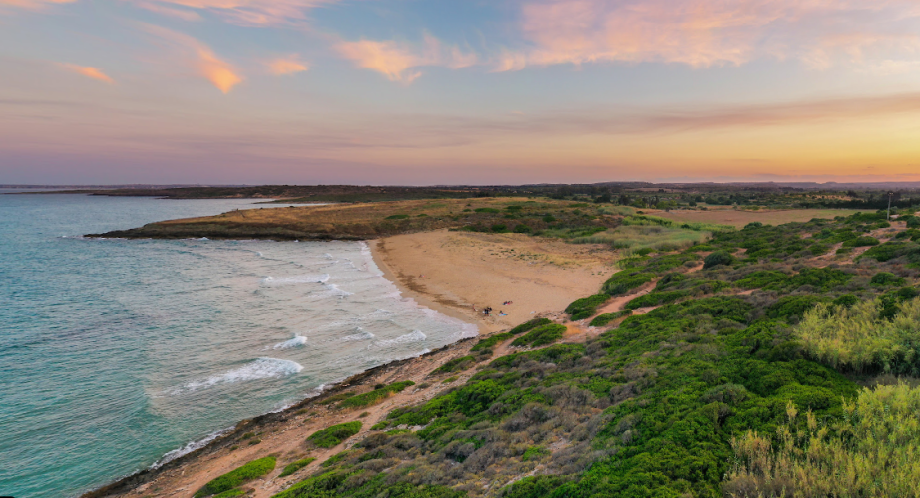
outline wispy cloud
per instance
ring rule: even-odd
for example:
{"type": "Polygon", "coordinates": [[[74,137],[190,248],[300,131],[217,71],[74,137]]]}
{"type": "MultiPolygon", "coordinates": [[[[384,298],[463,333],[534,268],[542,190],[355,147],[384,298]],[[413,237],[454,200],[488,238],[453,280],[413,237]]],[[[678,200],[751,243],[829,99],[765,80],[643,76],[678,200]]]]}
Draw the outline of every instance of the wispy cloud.
{"type": "Polygon", "coordinates": [[[70,64],[61,64],[61,66],[69,70],[77,73],[89,78],[95,79],[109,84],[113,84],[115,83],[114,79],[109,76],[99,69],[94,67],[87,67],[70,64]]]}
{"type": "Polygon", "coordinates": [[[411,83],[422,74],[419,68],[437,66],[458,69],[475,65],[478,61],[477,55],[471,52],[464,52],[458,46],[446,47],[436,38],[427,34],[421,46],[393,41],[379,41],[363,40],[355,42],[343,42],[336,45],[336,49],[340,55],[353,61],[359,67],[379,71],[392,81],[411,83]]]}
{"type": "Polygon", "coordinates": [[[29,10],[41,10],[53,5],[58,4],[72,3],[78,0],[0,0],[0,7],[6,6],[19,8],[29,10]]]}
{"type": "Polygon", "coordinates": [[[603,61],[683,63],[697,68],[718,65],[739,65],[761,57],[797,58],[812,66],[827,67],[839,56],[856,62],[869,50],[878,49],[913,54],[920,46],[920,4],[912,0],[889,0],[874,2],[851,0],[536,0],[522,3],[520,33],[528,46],[496,59],[495,67],[502,70],[519,69],[528,65],[581,64],[603,61]]]}
{"type": "Polygon", "coordinates": [[[211,12],[223,18],[229,22],[242,25],[253,25],[258,26],[284,24],[305,20],[309,10],[322,5],[336,2],[338,0],[147,0],[211,12]]]}
{"type": "Polygon", "coordinates": [[[172,46],[180,55],[184,63],[190,64],[198,74],[204,77],[225,94],[243,80],[237,69],[232,65],[216,56],[209,47],[191,36],[158,26],[144,25],[147,32],[155,35],[172,46]]]}
{"type": "Polygon", "coordinates": [[[277,75],[286,75],[306,71],[310,68],[307,65],[299,60],[299,58],[296,54],[287,57],[277,58],[266,63],[271,73],[277,75]]]}

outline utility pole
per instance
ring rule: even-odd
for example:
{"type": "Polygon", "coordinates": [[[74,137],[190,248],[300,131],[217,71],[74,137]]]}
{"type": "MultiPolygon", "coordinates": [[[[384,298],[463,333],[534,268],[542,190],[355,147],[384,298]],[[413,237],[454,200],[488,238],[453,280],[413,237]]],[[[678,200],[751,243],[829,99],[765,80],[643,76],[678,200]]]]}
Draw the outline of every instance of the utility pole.
{"type": "Polygon", "coordinates": [[[891,201],[894,194],[894,192],[890,191],[888,193],[888,200],[889,198],[887,213],[887,220],[890,221],[890,215],[891,201]]]}

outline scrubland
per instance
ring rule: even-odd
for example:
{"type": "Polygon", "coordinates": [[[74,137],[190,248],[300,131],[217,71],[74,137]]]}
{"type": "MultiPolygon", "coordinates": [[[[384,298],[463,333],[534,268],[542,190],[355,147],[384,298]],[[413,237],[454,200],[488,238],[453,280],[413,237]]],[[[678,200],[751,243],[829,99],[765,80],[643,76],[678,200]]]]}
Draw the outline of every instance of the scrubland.
{"type": "MultiPolygon", "coordinates": [[[[576,243],[590,239],[624,252],[616,272],[595,292],[571,303],[564,318],[541,317],[481,339],[470,349],[431,369],[425,384],[449,386],[427,398],[387,409],[364,430],[346,396],[328,406],[339,414],[327,433],[337,435],[330,450],[321,450],[326,434],[302,441],[302,451],[277,462],[284,467],[315,455],[320,461],[294,471],[277,497],[405,498],[504,497],[509,498],[618,497],[826,497],[913,496],[919,493],[920,391],[917,387],[920,256],[920,234],[901,221],[886,222],[884,213],[861,213],[773,226],[755,221],[738,229],[657,219],[627,210],[598,213],[587,216],[610,216],[611,226],[595,225],[590,234],[580,227],[541,227],[544,233],[576,243]],[[597,329],[575,341],[563,331],[572,326],[597,329]],[[670,241],[656,245],[655,233],[670,241]]],[[[567,217],[581,217],[587,207],[566,207],[567,217]]],[[[474,221],[456,228],[474,230],[486,225],[474,221]]],[[[515,220],[532,219],[522,207],[515,220]]],[[[511,202],[492,214],[503,216],[511,202]]],[[[243,484],[237,489],[258,494],[243,484]]]]}

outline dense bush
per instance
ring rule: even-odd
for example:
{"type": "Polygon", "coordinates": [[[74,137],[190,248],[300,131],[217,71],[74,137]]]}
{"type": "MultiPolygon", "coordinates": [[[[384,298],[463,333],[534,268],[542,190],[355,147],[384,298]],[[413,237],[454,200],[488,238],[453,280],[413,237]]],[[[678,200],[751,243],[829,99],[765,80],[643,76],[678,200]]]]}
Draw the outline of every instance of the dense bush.
{"type": "Polygon", "coordinates": [[[519,325],[511,329],[508,333],[512,335],[517,335],[531,330],[537,327],[548,324],[552,323],[551,319],[545,318],[535,318],[519,325]]]}
{"type": "Polygon", "coordinates": [[[865,373],[920,374],[920,300],[914,299],[898,306],[898,313],[889,320],[881,316],[883,306],[880,300],[873,300],[860,303],[848,308],[831,308],[822,304],[813,310],[805,313],[804,319],[795,327],[795,333],[804,346],[808,354],[819,361],[839,370],[865,373]]]}
{"type": "Polygon", "coordinates": [[[612,321],[631,314],[633,312],[630,310],[625,310],[612,313],[607,313],[596,316],[589,324],[590,326],[595,327],[600,327],[606,325],[612,321]]]}
{"type": "Polygon", "coordinates": [[[509,332],[505,332],[503,333],[495,334],[484,339],[480,339],[470,350],[476,352],[481,351],[490,350],[497,344],[513,337],[515,335],[509,332]]]}
{"type": "Polygon", "coordinates": [[[769,318],[776,318],[789,319],[795,317],[800,317],[819,304],[828,302],[829,298],[811,295],[798,295],[796,296],[785,296],[767,308],[766,313],[769,318]]]}
{"type": "Polygon", "coordinates": [[[875,238],[870,236],[861,236],[848,240],[843,243],[843,247],[862,247],[875,246],[879,245],[879,241],[875,238]]]}
{"type": "Polygon", "coordinates": [[[305,467],[317,459],[312,457],[308,457],[290,463],[285,466],[281,472],[278,477],[283,477],[292,474],[305,467]]]}
{"type": "Polygon", "coordinates": [[[194,494],[195,498],[203,497],[225,492],[230,490],[250,480],[266,475],[274,469],[276,461],[274,456],[268,456],[250,462],[216,478],[210,481],[203,487],[194,494]]]}
{"type": "Polygon", "coordinates": [[[603,284],[603,291],[612,296],[623,295],[628,293],[632,290],[652,281],[655,276],[649,273],[621,271],[613,275],[603,284]]]}
{"type": "Polygon", "coordinates": [[[769,286],[773,286],[773,284],[780,284],[790,277],[785,274],[777,271],[768,271],[757,271],[747,275],[745,277],[734,282],[736,286],[747,289],[761,288],[769,286]]]}
{"type": "Polygon", "coordinates": [[[414,385],[413,381],[403,381],[394,383],[378,388],[366,393],[350,397],[340,402],[339,406],[345,408],[364,407],[378,403],[389,396],[394,393],[400,392],[407,387],[414,385]]]}
{"type": "Polygon", "coordinates": [[[543,325],[534,329],[513,341],[511,346],[528,346],[537,347],[552,343],[561,338],[566,329],[564,325],[552,323],[551,324],[543,325]]]}
{"type": "Polygon", "coordinates": [[[597,307],[603,304],[610,299],[611,296],[605,293],[603,293],[584,298],[578,299],[570,304],[564,311],[572,316],[572,319],[577,320],[589,317],[595,313],[597,307]]]}
{"type": "Polygon", "coordinates": [[[906,282],[904,278],[900,278],[891,273],[887,272],[879,272],[871,278],[870,283],[874,285],[882,286],[897,285],[902,285],[906,282]]]}
{"type": "Polygon", "coordinates": [[[352,436],[356,434],[361,430],[362,424],[359,420],[345,423],[334,425],[322,430],[317,431],[307,438],[308,441],[321,448],[330,448],[335,446],[352,436]]]}
{"type": "Polygon", "coordinates": [[[704,260],[704,269],[709,269],[721,265],[730,265],[734,262],[734,258],[728,252],[724,251],[716,251],[708,255],[704,260]]]}
{"type": "Polygon", "coordinates": [[[792,289],[807,285],[823,291],[827,291],[833,288],[846,283],[854,276],[839,269],[825,268],[804,268],[796,275],[788,279],[785,286],[792,289]]]}
{"type": "Polygon", "coordinates": [[[391,215],[386,217],[385,219],[390,220],[398,220],[409,219],[411,215],[405,214],[394,214],[396,215],[391,215]]]}
{"type": "Polygon", "coordinates": [[[689,294],[685,291],[667,291],[665,292],[654,292],[640,296],[628,302],[625,307],[628,310],[634,310],[639,308],[656,306],[672,302],[687,296],[689,294]]]}
{"type": "Polygon", "coordinates": [[[723,486],[725,496],[735,498],[779,498],[785,496],[820,497],[855,497],[876,498],[920,496],[920,439],[917,426],[917,415],[920,411],[920,390],[904,384],[862,390],[855,401],[844,403],[842,420],[830,426],[809,411],[802,417],[791,403],[787,408],[787,424],[779,427],[772,438],[765,432],[747,431],[744,435],[732,439],[735,462],[723,486]]]}
{"type": "Polygon", "coordinates": [[[870,258],[880,262],[886,262],[895,258],[906,257],[910,258],[912,262],[920,261],[920,246],[912,242],[894,241],[882,244],[871,248],[861,255],[859,259],[866,258],[870,258]]]}

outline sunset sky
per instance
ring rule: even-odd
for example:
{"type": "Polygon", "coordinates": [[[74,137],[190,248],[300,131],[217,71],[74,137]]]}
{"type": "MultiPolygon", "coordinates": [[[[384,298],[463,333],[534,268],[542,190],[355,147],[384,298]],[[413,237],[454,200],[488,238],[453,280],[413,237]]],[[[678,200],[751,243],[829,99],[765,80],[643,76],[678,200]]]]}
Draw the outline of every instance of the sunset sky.
{"type": "Polygon", "coordinates": [[[659,181],[829,181],[920,180],[920,2],[911,0],[253,0],[0,0],[0,183],[229,183],[478,184],[636,180],[659,181]]]}

